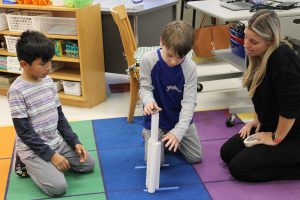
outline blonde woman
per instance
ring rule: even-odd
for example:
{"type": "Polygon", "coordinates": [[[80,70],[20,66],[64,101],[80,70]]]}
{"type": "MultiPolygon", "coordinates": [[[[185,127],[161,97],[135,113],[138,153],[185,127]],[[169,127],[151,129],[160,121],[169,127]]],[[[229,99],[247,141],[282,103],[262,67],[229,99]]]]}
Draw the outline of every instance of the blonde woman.
{"type": "Polygon", "coordinates": [[[252,122],[248,123],[241,129],[239,133],[231,138],[221,147],[220,153],[222,160],[228,164],[231,175],[237,179],[243,181],[259,182],[279,180],[300,179],[300,59],[290,47],[282,40],[280,32],[280,23],[277,15],[274,11],[268,10],[260,10],[251,17],[245,30],[245,38],[244,45],[249,61],[248,67],[243,77],[243,85],[248,88],[248,94],[252,98],[257,118],[252,122]],[[245,147],[243,140],[248,136],[256,132],[257,144],[251,147],[245,147]]]}

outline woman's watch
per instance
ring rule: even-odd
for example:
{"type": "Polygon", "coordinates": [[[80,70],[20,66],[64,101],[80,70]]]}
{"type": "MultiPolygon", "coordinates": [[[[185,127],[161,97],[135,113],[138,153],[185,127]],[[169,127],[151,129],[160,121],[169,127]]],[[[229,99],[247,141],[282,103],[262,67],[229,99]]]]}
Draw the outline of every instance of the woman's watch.
{"type": "Polygon", "coordinates": [[[276,137],[275,133],[273,131],[272,133],[272,140],[275,141],[276,137]]]}
{"type": "Polygon", "coordinates": [[[278,144],[279,143],[283,140],[282,139],[276,138],[276,136],[274,132],[272,132],[272,136],[271,136],[273,141],[278,144]]]}

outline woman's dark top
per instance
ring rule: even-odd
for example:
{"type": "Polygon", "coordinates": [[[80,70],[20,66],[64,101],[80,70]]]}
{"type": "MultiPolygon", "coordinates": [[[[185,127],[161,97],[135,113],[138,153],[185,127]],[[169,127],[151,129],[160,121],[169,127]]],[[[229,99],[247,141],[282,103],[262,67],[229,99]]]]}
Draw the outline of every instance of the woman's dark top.
{"type": "Polygon", "coordinates": [[[300,59],[290,47],[285,44],[281,44],[271,55],[268,61],[265,75],[261,83],[257,88],[252,98],[255,110],[259,121],[262,125],[260,131],[275,132],[278,122],[279,116],[291,119],[296,118],[296,120],[289,134],[296,134],[300,136],[300,59]]]}

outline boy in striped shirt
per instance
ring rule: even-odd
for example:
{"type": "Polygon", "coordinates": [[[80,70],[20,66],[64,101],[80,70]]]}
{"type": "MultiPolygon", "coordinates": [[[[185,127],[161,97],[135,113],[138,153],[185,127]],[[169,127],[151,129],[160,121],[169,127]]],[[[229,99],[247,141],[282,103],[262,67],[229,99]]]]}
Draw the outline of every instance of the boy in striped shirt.
{"type": "Polygon", "coordinates": [[[16,139],[16,166],[20,165],[24,162],[28,174],[37,186],[43,191],[50,196],[57,196],[63,194],[66,190],[68,186],[63,172],[70,169],[76,172],[88,172],[93,170],[95,164],[94,160],[79,141],[78,137],[72,130],[62,111],[61,105],[56,91],[53,85],[53,81],[48,75],[51,68],[51,60],[54,55],[54,45],[49,39],[39,32],[33,31],[24,31],[16,45],[17,54],[20,65],[23,69],[22,73],[14,82],[11,86],[8,92],[8,100],[15,129],[17,134],[16,139]]]}

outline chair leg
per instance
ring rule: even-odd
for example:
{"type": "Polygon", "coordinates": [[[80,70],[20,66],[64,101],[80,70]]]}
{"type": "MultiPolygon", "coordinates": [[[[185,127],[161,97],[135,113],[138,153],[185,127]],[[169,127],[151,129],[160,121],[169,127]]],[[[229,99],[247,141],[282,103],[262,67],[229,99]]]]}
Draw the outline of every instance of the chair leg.
{"type": "Polygon", "coordinates": [[[185,3],[185,0],[182,0],[181,3],[181,7],[180,20],[183,20],[183,16],[185,3]]]}
{"type": "Polygon", "coordinates": [[[134,77],[134,73],[131,69],[130,74],[130,102],[128,115],[127,120],[128,123],[131,123],[133,121],[134,113],[136,106],[138,98],[139,83],[135,76],[134,77]]]}
{"type": "Polygon", "coordinates": [[[197,10],[193,9],[192,20],[192,27],[195,28],[196,16],[196,11],[197,10]]]}

